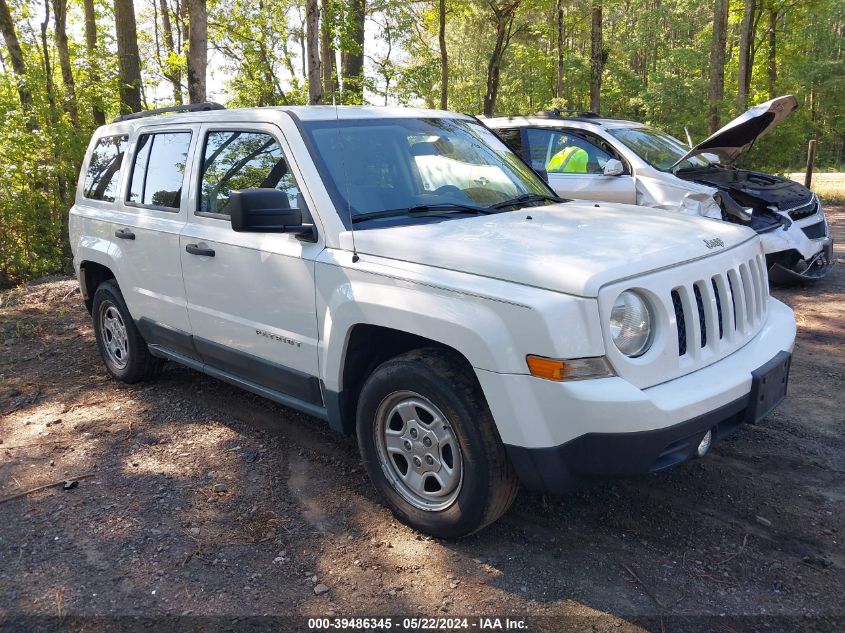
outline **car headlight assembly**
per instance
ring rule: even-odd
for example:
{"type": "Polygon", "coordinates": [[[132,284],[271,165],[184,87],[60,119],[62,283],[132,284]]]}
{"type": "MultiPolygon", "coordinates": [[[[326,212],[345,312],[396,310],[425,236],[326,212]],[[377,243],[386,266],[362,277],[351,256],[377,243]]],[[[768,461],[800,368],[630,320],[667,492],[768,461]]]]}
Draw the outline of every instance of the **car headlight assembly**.
{"type": "Polygon", "coordinates": [[[610,333],[615,346],[625,355],[632,358],[641,356],[647,352],[652,342],[652,329],[653,317],[647,300],[635,291],[629,290],[621,293],[617,298],[613,305],[610,316],[610,333]]]}

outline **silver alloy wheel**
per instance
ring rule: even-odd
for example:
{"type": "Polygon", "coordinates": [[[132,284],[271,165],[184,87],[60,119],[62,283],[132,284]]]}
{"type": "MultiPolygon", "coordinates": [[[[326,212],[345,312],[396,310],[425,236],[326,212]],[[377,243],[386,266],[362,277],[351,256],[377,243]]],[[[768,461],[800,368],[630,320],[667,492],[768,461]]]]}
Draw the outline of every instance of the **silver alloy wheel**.
{"type": "Polygon", "coordinates": [[[102,341],[102,345],[109,363],[119,370],[123,369],[127,366],[129,358],[129,351],[128,336],[125,324],[116,305],[107,299],[100,304],[99,313],[100,334],[102,341]]]}
{"type": "Polygon", "coordinates": [[[463,471],[462,456],[457,438],[447,418],[430,400],[414,392],[400,391],[391,394],[382,401],[378,408],[374,425],[376,445],[382,469],[388,480],[401,496],[417,508],[428,511],[439,511],[447,508],[456,500],[461,488],[463,471]]]}

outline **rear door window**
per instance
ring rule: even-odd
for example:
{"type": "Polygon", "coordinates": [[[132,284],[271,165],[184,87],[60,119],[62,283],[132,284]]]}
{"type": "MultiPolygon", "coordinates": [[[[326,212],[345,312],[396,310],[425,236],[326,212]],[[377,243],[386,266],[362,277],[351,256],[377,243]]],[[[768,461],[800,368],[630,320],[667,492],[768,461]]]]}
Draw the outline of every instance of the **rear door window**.
{"type": "Polygon", "coordinates": [[[191,132],[168,132],[152,134],[142,134],[138,141],[129,192],[128,202],[139,205],[170,210],[175,210],[180,207],[181,197],[191,136],[191,132]]]}
{"type": "Polygon", "coordinates": [[[128,146],[128,135],[123,135],[104,137],[98,140],[92,152],[86,173],[83,194],[85,198],[110,202],[114,202],[117,191],[117,184],[124,156],[128,146]]]}

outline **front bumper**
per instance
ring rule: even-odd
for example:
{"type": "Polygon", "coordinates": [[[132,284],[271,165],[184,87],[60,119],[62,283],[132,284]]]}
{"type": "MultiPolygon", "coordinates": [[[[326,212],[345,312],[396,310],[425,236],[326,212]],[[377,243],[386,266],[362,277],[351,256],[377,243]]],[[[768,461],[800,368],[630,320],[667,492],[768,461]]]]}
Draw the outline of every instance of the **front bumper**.
{"type": "Polygon", "coordinates": [[[769,277],[772,282],[785,283],[800,281],[811,281],[820,279],[826,276],[835,263],[835,258],[833,254],[833,241],[830,236],[821,240],[816,240],[821,248],[809,258],[802,257],[799,251],[793,249],[775,253],[767,254],[767,265],[769,269],[769,277]]]}
{"type": "Polygon", "coordinates": [[[640,475],[660,471],[696,457],[698,446],[707,431],[711,430],[713,443],[720,441],[747,420],[749,396],[744,396],[713,411],[673,426],[656,430],[627,433],[588,433],[558,447],[534,449],[507,445],[507,453],[523,485],[530,489],[557,494],[569,493],[590,480],[640,475]]]}
{"type": "Polygon", "coordinates": [[[684,461],[692,455],[706,430],[713,429],[717,441],[746,420],[753,372],[770,362],[781,351],[791,353],[796,331],[794,317],[789,307],[771,298],[766,323],[757,335],[734,353],[710,365],[676,379],[641,390],[619,377],[558,383],[522,375],[512,375],[476,370],[501,437],[518,475],[527,487],[560,493],[576,487],[582,480],[599,476],[616,476],[652,472],[684,461]]]}

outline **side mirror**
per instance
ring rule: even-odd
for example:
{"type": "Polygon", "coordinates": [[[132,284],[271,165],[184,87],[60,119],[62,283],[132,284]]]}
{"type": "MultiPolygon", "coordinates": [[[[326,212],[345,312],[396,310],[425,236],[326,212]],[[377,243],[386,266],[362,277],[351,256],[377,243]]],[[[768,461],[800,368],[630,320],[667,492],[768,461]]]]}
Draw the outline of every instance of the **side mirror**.
{"type": "Polygon", "coordinates": [[[603,170],[603,174],[606,176],[619,176],[624,174],[625,170],[624,166],[620,160],[614,159],[609,159],[606,163],[603,170]]]}
{"type": "Polygon", "coordinates": [[[276,189],[258,188],[256,189],[234,190],[230,192],[229,203],[230,216],[232,229],[237,232],[294,233],[298,236],[314,236],[314,226],[302,224],[302,214],[299,208],[291,208],[287,194],[276,189]]]}

